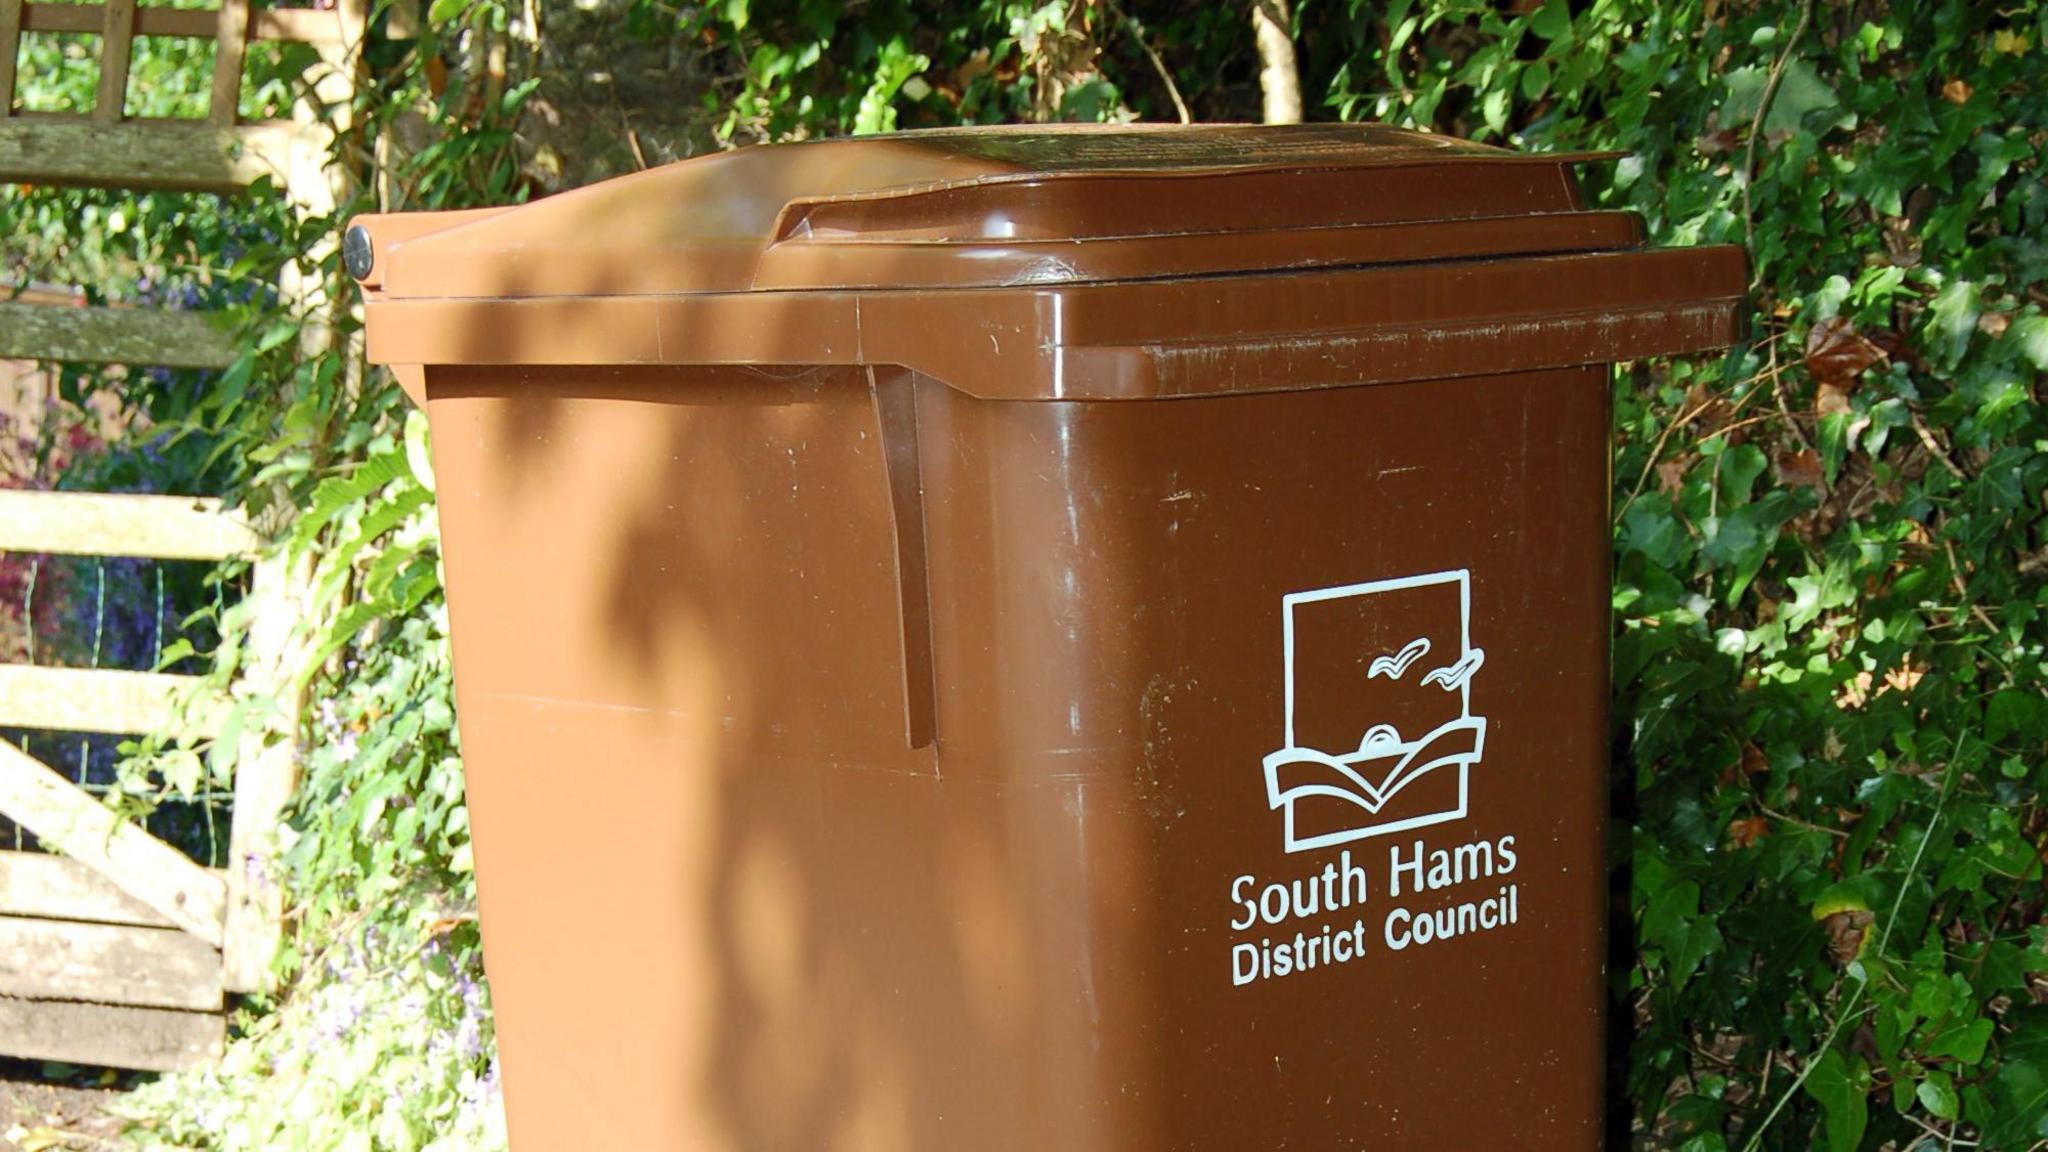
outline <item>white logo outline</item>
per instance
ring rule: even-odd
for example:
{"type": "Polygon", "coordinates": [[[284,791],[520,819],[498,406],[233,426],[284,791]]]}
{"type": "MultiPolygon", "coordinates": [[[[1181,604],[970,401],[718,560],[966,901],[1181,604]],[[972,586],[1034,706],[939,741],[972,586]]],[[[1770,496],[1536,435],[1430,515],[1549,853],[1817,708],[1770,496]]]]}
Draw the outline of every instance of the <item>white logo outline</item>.
{"type": "MultiPolygon", "coordinates": [[[[1470,770],[1483,756],[1488,719],[1471,715],[1470,682],[1485,663],[1485,651],[1472,645],[1470,635],[1470,569],[1456,569],[1283,594],[1282,605],[1285,720],[1285,746],[1263,757],[1269,807],[1283,811],[1286,852],[1302,852],[1464,818],[1468,814],[1470,770]],[[1449,663],[1425,673],[1421,682],[1459,693],[1459,715],[1413,741],[1404,741],[1393,724],[1369,723],[1356,751],[1335,754],[1296,744],[1296,609],[1303,605],[1448,584],[1455,585],[1458,598],[1459,650],[1449,663]],[[1373,821],[1406,787],[1451,765],[1458,770],[1456,806],[1384,822],[1373,821]],[[1311,797],[1330,797],[1359,807],[1363,820],[1353,826],[1306,836],[1297,833],[1295,802],[1311,797]],[[1326,779],[1282,786],[1281,770],[1305,764],[1326,779]],[[1376,783],[1357,769],[1361,764],[1392,762],[1376,783]]],[[[1417,637],[1393,653],[1373,657],[1366,677],[1401,681],[1411,665],[1430,652],[1428,638],[1417,637]]]]}

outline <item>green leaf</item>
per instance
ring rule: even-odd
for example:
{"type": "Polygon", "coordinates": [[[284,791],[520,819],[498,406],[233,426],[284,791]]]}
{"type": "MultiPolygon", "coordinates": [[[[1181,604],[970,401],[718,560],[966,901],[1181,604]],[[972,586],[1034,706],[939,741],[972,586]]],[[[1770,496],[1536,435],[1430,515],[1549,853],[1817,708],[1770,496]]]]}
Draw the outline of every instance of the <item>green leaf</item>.
{"type": "Polygon", "coordinates": [[[206,773],[205,765],[197,753],[189,749],[173,749],[162,763],[161,771],[166,784],[178,794],[188,797],[197,795],[206,773]]]}
{"type": "Polygon", "coordinates": [[[429,423],[424,412],[417,409],[408,412],[404,427],[404,444],[407,464],[413,476],[427,492],[434,492],[435,482],[428,440],[429,434],[429,423]]]}
{"type": "Polygon", "coordinates": [[[1568,42],[1572,35],[1572,20],[1568,3],[1564,0],[1546,0],[1533,16],[1530,27],[1537,35],[1553,42],[1568,42]]]}
{"type": "Polygon", "coordinates": [[[1947,284],[1935,295],[1928,308],[1931,332],[1939,339],[1938,350],[1948,363],[1954,364],[1966,349],[1975,331],[1980,314],[1977,285],[1968,281],[1956,280],[1947,284]]]}
{"type": "Polygon", "coordinates": [[[1960,1101],[1955,1090],[1952,1077],[1942,1071],[1931,1071],[1917,1086],[1915,1094],[1919,1102],[1931,1114],[1943,1120],[1956,1120],[1960,1114],[1960,1101]]]}
{"type": "Polygon", "coordinates": [[[1931,1059],[1945,1057],[1952,1058],[1965,1066],[1974,1066],[1982,1062],[1994,1029],[1991,1019],[1979,1018],[1962,1027],[1948,1029],[1924,1047],[1924,1054],[1931,1059]]]}
{"type": "Polygon", "coordinates": [[[1718,475],[1721,498],[1729,507],[1749,503],[1757,479],[1768,470],[1769,462],[1763,451],[1753,444],[1745,443],[1726,450],[1720,457],[1718,475]]]}
{"type": "Polygon", "coordinates": [[[2048,736],[2048,700],[2034,691],[2015,689],[2003,689],[1993,695],[1985,710],[1984,738],[1994,744],[2016,734],[2031,737],[2030,742],[2038,744],[2048,736]]]}
{"type": "Polygon", "coordinates": [[[1690,550],[1690,541],[1669,506],[1657,507],[1657,497],[1647,496],[1629,507],[1623,518],[1621,542],[1625,549],[1639,552],[1661,568],[1674,571],[1682,565],[1690,550]]]}
{"type": "Polygon", "coordinates": [[[1804,1088],[1822,1107],[1827,1148],[1832,1152],[1857,1152],[1868,1124],[1869,1073],[1861,1057],[1846,1057],[1838,1050],[1830,1049],[1816,1059],[1807,1076],[1804,1088]]]}
{"type": "Polygon", "coordinates": [[[288,318],[278,320],[266,326],[258,338],[255,349],[258,354],[274,350],[293,338],[299,331],[298,326],[288,318]]]}
{"type": "Polygon", "coordinates": [[[292,545],[295,549],[307,549],[322,530],[334,522],[342,513],[395,479],[409,473],[404,453],[386,451],[370,458],[348,473],[323,480],[316,488],[307,507],[293,526],[292,545]]]}
{"type": "Polygon", "coordinates": [[[2048,372],[2048,316],[2031,315],[2014,322],[2009,329],[2007,339],[2011,340],[2023,356],[2036,370],[2048,372]]]}
{"type": "MultiPolygon", "coordinates": [[[[1785,68],[1763,124],[1766,135],[1788,135],[1802,130],[1812,115],[1838,111],[1841,99],[1806,60],[1797,59],[1785,68]]],[[[1748,65],[1729,72],[1724,81],[1726,95],[1719,111],[1720,122],[1726,126],[1746,128],[1754,119],[1768,82],[1768,71],[1763,65],[1748,65]]],[[[1826,122],[1831,125],[1840,123],[1838,119],[1826,122]]]]}
{"type": "Polygon", "coordinates": [[[195,654],[195,647],[189,638],[181,637],[165,645],[156,662],[156,668],[160,670],[168,668],[195,654]]]}

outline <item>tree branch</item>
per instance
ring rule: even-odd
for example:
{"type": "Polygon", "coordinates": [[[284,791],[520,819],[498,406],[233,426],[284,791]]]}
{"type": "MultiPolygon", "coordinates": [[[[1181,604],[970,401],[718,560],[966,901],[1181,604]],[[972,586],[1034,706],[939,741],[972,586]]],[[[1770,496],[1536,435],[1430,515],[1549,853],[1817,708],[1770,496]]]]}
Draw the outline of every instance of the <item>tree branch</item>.
{"type": "Polygon", "coordinates": [[[1260,81],[1263,97],[1263,119],[1266,124],[1299,124],[1302,119],[1302,101],[1296,52],[1291,33],[1291,17],[1286,0],[1254,0],[1252,14],[1256,45],[1261,64],[1260,81]]]}
{"type": "Polygon", "coordinates": [[[1752,191],[1758,142],[1763,134],[1765,121],[1781,83],[1784,71],[1811,21],[1814,5],[1812,0],[1805,0],[1798,20],[1783,49],[1772,65],[1754,117],[1746,145],[1742,186],[1745,232],[1745,247],[1753,253],[1755,248],[1755,221],[1752,203],[1752,191]]]}

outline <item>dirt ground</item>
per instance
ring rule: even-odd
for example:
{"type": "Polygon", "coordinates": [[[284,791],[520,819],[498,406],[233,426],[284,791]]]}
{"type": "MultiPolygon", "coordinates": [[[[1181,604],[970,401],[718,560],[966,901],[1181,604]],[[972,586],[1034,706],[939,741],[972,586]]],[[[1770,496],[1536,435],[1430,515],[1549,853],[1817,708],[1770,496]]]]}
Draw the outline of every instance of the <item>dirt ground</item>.
{"type": "Polygon", "coordinates": [[[130,1147],[117,1138],[122,1122],[103,1113],[103,1105],[120,1096],[123,1085],[108,1087],[86,1086],[42,1080],[40,1065],[0,1059],[0,1152],[102,1152],[130,1147]]]}

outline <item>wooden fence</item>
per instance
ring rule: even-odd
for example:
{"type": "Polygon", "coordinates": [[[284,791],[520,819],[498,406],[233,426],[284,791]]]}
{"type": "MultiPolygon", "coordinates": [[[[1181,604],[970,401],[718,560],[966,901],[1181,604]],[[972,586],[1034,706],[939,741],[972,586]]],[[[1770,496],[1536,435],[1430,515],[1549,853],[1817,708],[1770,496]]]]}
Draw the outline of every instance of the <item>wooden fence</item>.
{"type": "MultiPolygon", "coordinates": [[[[0,1055],[147,1069],[183,1068],[219,1054],[226,994],[265,989],[283,923],[274,834],[296,781],[297,700],[282,699],[267,723],[245,725],[238,734],[228,868],[211,870],[127,820],[48,765],[0,740],[0,811],[50,851],[0,851],[0,1055]]],[[[345,131],[366,22],[365,0],[345,0],[330,10],[257,8],[245,0],[224,0],[218,9],[158,9],[123,0],[86,4],[0,0],[0,182],[240,193],[267,176],[304,217],[332,215],[340,186],[330,163],[337,131],[345,131]],[[207,116],[197,120],[136,120],[124,115],[134,37],[210,38],[217,46],[207,116]],[[96,33],[103,39],[96,101],[88,114],[40,114],[15,108],[17,62],[24,32],[96,33]],[[321,59],[290,121],[243,122],[237,112],[247,45],[264,39],[313,44],[321,59]]],[[[0,551],[212,561],[253,558],[251,634],[239,693],[281,697],[294,669],[291,635],[300,585],[248,524],[213,500],[191,497],[0,491],[0,551]]],[[[163,673],[0,664],[0,727],[67,731],[215,735],[229,701],[196,700],[197,680],[163,673]]],[[[193,313],[0,301],[0,358],[199,368],[225,368],[237,352],[224,326],[193,313]]],[[[302,316],[302,342],[319,348],[329,341],[317,249],[285,273],[280,295],[302,316]]]]}
{"type": "MultiPolygon", "coordinates": [[[[245,726],[238,743],[228,869],[210,870],[112,811],[57,770],[0,741],[0,811],[57,854],[0,850],[0,1051],[20,1056],[140,1068],[178,1068],[217,1054],[223,1037],[223,993],[260,989],[277,945],[281,908],[271,836],[294,779],[295,710],[288,698],[273,723],[245,726]]],[[[0,491],[0,551],[215,561],[258,554],[264,542],[237,516],[221,510],[217,501],[184,497],[0,491]]],[[[161,673],[0,664],[0,726],[44,730],[215,735],[229,702],[205,699],[198,678],[161,673]]],[[[251,594],[256,600],[247,691],[284,682],[291,609],[276,560],[258,559],[251,594]]]]}

